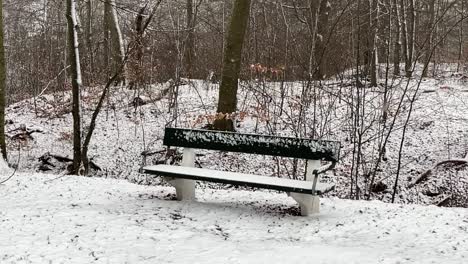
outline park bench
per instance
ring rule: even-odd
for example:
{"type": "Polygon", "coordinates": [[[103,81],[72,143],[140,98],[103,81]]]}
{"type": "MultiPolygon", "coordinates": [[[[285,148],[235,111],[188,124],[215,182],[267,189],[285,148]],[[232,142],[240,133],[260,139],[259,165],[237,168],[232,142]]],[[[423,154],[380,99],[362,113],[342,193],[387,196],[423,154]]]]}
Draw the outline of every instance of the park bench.
{"type": "Polygon", "coordinates": [[[175,187],[178,200],[195,200],[195,181],[203,181],[276,190],[286,192],[299,203],[302,215],[308,215],[319,212],[319,196],[334,189],[334,184],[319,182],[319,175],[324,172],[333,168],[339,159],[340,142],[297,138],[226,132],[192,129],[166,128],[164,137],[163,144],[170,147],[184,147],[181,166],[165,165],[158,165],[146,166],[141,169],[143,173],[165,177],[170,184],[175,187]],[[305,180],[297,180],[233,172],[222,171],[199,168],[194,168],[195,162],[195,156],[194,149],[203,149],[245,153],[307,159],[305,180]],[[321,166],[321,160],[328,161],[326,165],[321,166]]]}

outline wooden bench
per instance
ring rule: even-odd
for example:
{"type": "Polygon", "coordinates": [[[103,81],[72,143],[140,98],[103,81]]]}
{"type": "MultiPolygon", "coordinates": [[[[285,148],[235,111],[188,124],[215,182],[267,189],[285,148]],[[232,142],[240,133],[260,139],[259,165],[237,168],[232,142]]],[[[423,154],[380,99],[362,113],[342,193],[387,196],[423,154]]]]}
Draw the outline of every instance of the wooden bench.
{"type": "Polygon", "coordinates": [[[195,181],[204,181],[277,190],[286,192],[299,203],[302,215],[308,215],[319,212],[319,195],[326,193],[334,189],[334,184],[319,183],[319,175],[335,166],[339,159],[340,143],[333,141],[327,141],[297,138],[234,133],[205,130],[166,128],[163,143],[167,146],[184,148],[181,166],[163,165],[146,166],[142,168],[143,173],[165,177],[168,182],[175,187],[178,200],[195,200],[195,181]],[[194,149],[204,149],[266,155],[306,159],[307,163],[305,181],[255,175],[198,168],[194,168],[195,156],[194,149]],[[330,162],[322,167],[321,160],[330,162]]]}

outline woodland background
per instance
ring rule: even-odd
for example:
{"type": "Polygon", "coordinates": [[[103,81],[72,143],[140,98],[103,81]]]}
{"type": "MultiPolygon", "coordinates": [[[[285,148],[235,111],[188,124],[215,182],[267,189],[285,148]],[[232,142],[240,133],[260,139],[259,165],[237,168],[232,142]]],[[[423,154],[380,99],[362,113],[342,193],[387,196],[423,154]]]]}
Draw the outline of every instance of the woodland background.
{"type": "MultiPolygon", "coordinates": [[[[107,92],[117,91],[117,86],[127,88],[126,100],[132,103],[133,122],[151,109],[144,104],[162,102],[160,116],[164,116],[165,125],[180,125],[190,118],[182,109],[191,107],[190,101],[196,101],[204,107],[194,115],[193,127],[210,127],[220,112],[234,112],[233,117],[238,124],[234,129],[265,133],[339,140],[343,143],[343,163],[336,170],[341,187],[335,194],[352,199],[380,199],[394,202],[400,193],[412,197],[401,201],[432,203],[440,205],[467,206],[467,175],[462,173],[467,163],[465,145],[458,140],[466,136],[463,132],[450,141],[454,134],[447,133],[438,147],[449,150],[429,158],[422,163],[406,152],[413,127],[430,127],[432,123],[422,123],[413,117],[421,94],[437,92],[441,89],[451,89],[447,83],[464,87],[468,77],[466,66],[467,0],[340,0],[336,1],[318,0],[299,1],[287,0],[232,1],[184,0],[167,1],[99,0],[66,1],[58,0],[4,0],[4,38],[6,53],[6,100],[12,106],[29,99],[35,116],[44,121],[79,112],[75,106],[91,109],[96,105],[115,111],[116,105],[105,100],[107,92]],[[230,24],[236,14],[234,6],[243,4],[249,7],[244,13],[248,19],[243,43],[238,96],[227,98],[238,104],[236,111],[220,111],[213,106],[205,105],[201,94],[183,97],[185,87],[206,87],[209,97],[216,93],[226,64],[226,48],[230,45],[228,35],[230,24]],[[410,189],[428,179],[440,166],[450,173],[457,173],[457,177],[447,177],[422,189],[410,189]],[[75,102],[69,95],[72,87],[94,92],[95,96],[83,96],[75,102]],[[256,120],[252,126],[241,125],[246,116],[256,120]],[[76,51],[69,47],[75,39],[79,44],[76,51]],[[50,107],[43,108],[46,96],[50,107]],[[415,162],[416,169],[405,165],[415,162]],[[76,64],[80,65],[81,71],[77,75],[76,64]],[[79,61],[72,57],[79,53],[79,61]],[[248,106],[249,98],[256,98],[248,106]]],[[[273,174],[301,177],[301,162],[296,160],[284,162],[272,160],[277,169],[273,174]]],[[[81,149],[85,154],[75,152],[73,156],[83,156],[83,162],[88,164],[86,136],[79,132],[72,135],[85,141],[85,151],[80,143],[73,148],[81,149]]],[[[457,110],[457,121],[465,123],[464,110],[457,110]]],[[[92,134],[95,125],[91,122],[83,129],[92,134]]],[[[71,172],[78,173],[80,160],[71,172]]],[[[141,153],[148,153],[149,147],[145,145],[141,153]]],[[[17,149],[10,139],[9,149],[17,149]]],[[[93,119],[99,126],[103,120],[93,119]]],[[[83,124],[74,124],[75,131],[83,124]]],[[[424,136],[418,145],[425,145],[424,136]]]]}

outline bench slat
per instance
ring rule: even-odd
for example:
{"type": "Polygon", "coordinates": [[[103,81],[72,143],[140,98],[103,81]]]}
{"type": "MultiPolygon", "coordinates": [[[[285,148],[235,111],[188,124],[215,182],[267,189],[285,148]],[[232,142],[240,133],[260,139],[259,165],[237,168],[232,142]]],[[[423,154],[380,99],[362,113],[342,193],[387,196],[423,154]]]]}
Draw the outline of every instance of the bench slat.
{"type": "MultiPolygon", "coordinates": [[[[290,192],[312,194],[312,186],[313,182],[309,181],[303,181],[256,175],[240,173],[220,171],[214,170],[188,167],[165,165],[156,165],[152,166],[143,167],[143,172],[154,175],[170,177],[221,183],[254,187],[290,192]]],[[[316,190],[319,195],[330,191],[334,189],[334,184],[317,183],[316,190]]]]}
{"type": "Polygon", "coordinates": [[[277,156],[295,158],[314,160],[324,160],[334,162],[339,162],[340,143],[335,141],[315,140],[311,139],[273,136],[250,134],[245,134],[207,130],[172,128],[165,128],[164,145],[176,147],[184,147],[198,149],[220,150],[225,151],[277,156]]]}

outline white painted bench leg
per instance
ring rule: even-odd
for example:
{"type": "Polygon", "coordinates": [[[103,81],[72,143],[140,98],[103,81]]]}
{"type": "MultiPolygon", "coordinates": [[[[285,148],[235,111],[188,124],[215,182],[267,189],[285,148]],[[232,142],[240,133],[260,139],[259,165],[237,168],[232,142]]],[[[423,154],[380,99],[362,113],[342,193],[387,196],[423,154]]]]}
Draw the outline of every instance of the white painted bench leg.
{"type": "Polygon", "coordinates": [[[297,193],[290,193],[290,196],[300,205],[301,213],[302,216],[308,216],[310,215],[319,213],[319,209],[320,205],[319,196],[309,194],[297,193]]]}
{"type": "MultiPolygon", "coordinates": [[[[176,190],[177,200],[195,200],[195,181],[183,179],[171,178],[165,177],[166,181],[172,185],[176,190]]],[[[195,163],[195,157],[194,150],[190,148],[184,148],[182,163],[181,165],[187,167],[194,167],[195,163]]]]}
{"type": "MultiPolygon", "coordinates": [[[[310,194],[296,193],[290,193],[290,195],[295,201],[299,203],[301,211],[301,216],[306,216],[319,213],[320,203],[319,196],[310,194]]],[[[318,182],[318,179],[314,179],[315,175],[313,174],[313,170],[319,168],[321,165],[320,160],[307,160],[307,169],[305,177],[305,181],[314,181],[318,182]]]]}
{"type": "Polygon", "coordinates": [[[181,201],[182,200],[195,200],[195,182],[191,180],[179,179],[171,179],[168,181],[176,190],[177,200],[181,201]]]}

